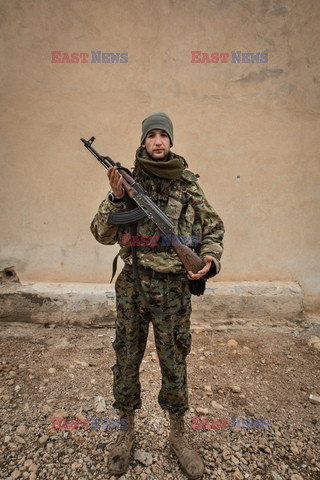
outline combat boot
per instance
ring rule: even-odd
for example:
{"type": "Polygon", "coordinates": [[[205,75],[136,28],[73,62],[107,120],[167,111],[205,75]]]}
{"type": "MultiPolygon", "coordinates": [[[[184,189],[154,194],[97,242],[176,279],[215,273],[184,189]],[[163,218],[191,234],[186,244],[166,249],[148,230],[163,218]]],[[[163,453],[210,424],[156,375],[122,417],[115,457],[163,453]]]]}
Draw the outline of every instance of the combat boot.
{"type": "MultiPolygon", "coordinates": [[[[124,474],[128,470],[131,455],[135,438],[134,429],[134,410],[119,410],[120,422],[123,418],[128,420],[128,429],[121,429],[118,434],[116,441],[111,450],[109,454],[108,461],[108,468],[110,473],[120,475],[124,474]]],[[[120,425],[125,424],[124,420],[120,425]]]]}
{"type": "Polygon", "coordinates": [[[184,417],[184,413],[174,414],[170,413],[170,427],[169,442],[172,449],[178,458],[182,470],[189,479],[198,479],[204,474],[204,465],[200,456],[193,450],[191,448],[184,437],[185,433],[184,417]]]}

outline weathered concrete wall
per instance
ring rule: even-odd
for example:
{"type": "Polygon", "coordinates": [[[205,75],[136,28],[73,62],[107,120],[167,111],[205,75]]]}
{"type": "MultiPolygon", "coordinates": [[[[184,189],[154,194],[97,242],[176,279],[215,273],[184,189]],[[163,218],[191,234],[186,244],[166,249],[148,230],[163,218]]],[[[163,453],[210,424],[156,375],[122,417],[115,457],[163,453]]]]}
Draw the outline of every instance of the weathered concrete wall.
{"type": "MultiPolygon", "coordinates": [[[[46,325],[78,325],[88,327],[98,327],[107,326],[114,327],[116,315],[115,300],[115,293],[112,285],[99,284],[63,283],[26,283],[22,284],[8,282],[0,285],[0,322],[31,322],[46,325]]],[[[251,326],[306,326],[304,311],[302,290],[297,283],[289,282],[243,282],[239,284],[234,282],[216,282],[213,287],[208,286],[203,297],[193,297],[193,310],[191,320],[193,328],[209,329],[228,324],[247,324],[251,326]]]]}
{"type": "Polygon", "coordinates": [[[200,181],[209,199],[225,221],[226,231],[225,251],[220,281],[270,280],[297,281],[303,288],[306,305],[311,309],[320,308],[319,241],[319,176],[320,47],[318,42],[320,3],[316,0],[245,0],[241,1],[221,0],[126,0],[114,1],[13,0],[1,2],[2,54],[4,58],[1,81],[1,186],[0,269],[14,264],[23,281],[64,282],[104,282],[109,280],[112,259],[117,247],[105,247],[96,243],[89,231],[89,224],[107,189],[106,172],[83,147],[78,138],[96,136],[96,148],[131,167],[140,134],[141,119],[155,111],[166,111],[173,119],[175,131],[174,151],[186,157],[190,168],[200,174],[200,181]],[[268,63],[231,63],[231,51],[268,52],[268,63]],[[230,53],[227,63],[192,63],[191,51],[230,53]],[[88,53],[88,63],[52,63],[51,51],[88,53]],[[126,63],[91,63],[92,51],[128,53],[126,63]]]}

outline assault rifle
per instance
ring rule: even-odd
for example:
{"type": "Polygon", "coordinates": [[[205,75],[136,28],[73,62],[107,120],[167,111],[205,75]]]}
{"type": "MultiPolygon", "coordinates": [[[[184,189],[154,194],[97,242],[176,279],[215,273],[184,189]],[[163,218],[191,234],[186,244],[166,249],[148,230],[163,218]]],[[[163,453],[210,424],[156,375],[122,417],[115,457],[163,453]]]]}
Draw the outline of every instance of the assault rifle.
{"type": "Polygon", "coordinates": [[[182,243],[178,236],[174,235],[174,224],[148,196],[139,183],[134,180],[130,171],[118,162],[115,163],[109,156],[102,156],[91,146],[96,137],[91,137],[89,140],[81,139],[85,146],[107,170],[108,169],[115,166],[122,177],[122,181],[123,187],[127,195],[138,205],[134,208],[125,212],[117,213],[109,213],[107,222],[114,225],[119,224],[133,224],[142,219],[147,217],[155,223],[160,232],[174,239],[172,246],[187,271],[195,273],[202,269],[205,265],[202,259],[186,245],[182,243]]]}

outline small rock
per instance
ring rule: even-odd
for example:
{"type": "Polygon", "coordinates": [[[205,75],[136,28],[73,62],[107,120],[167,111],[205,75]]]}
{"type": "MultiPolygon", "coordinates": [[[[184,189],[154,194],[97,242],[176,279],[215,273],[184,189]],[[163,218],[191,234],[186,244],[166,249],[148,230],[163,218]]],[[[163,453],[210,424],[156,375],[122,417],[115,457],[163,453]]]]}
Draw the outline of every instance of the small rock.
{"type": "Polygon", "coordinates": [[[37,465],[33,463],[32,463],[29,468],[29,471],[35,473],[38,469],[38,465],[37,465]]]}
{"type": "Polygon", "coordinates": [[[304,480],[302,476],[298,474],[293,474],[292,476],[291,474],[290,480],[304,480]]]}
{"type": "Polygon", "coordinates": [[[224,409],[224,407],[220,404],[217,402],[213,400],[211,403],[211,406],[215,409],[224,409]]]}
{"type": "Polygon", "coordinates": [[[238,469],[234,472],[233,477],[233,479],[236,480],[243,480],[243,476],[239,470],[238,469]]]}
{"type": "Polygon", "coordinates": [[[136,450],[134,453],[134,459],[139,461],[141,463],[146,466],[150,466],[152,464],[153,460],[153,458],[151,454],[143,450],[136,450]]]}
{"type": "Polygon", "coordinates": [[[136,475],[140,475],[142,472],[143,471],[141,465],[137,465],[134,469],[134,471],[136,475]]]}
{"type": "Polygon", "coordinates": [[[240,464],[238,463],[240,463],[238,458],[233,455],[232,455],[230,459],[233,464],[238,465],[240,464]]]}
{"type": "Polygon", "coordinates": [[[240,393],[241,392],[241,388],[238,386],[235,385],[231,387],[232,392],[236,393],[240,393]]]}
{"type": "Polygon", "coordinates": [[[56,373],[56,369],[52,367],[53,368],[49,368],[48,373],[50,374],[52,374],[56,373]]]}
{"type": "Polygon", "coordinates": [[[196,407],[196,412],[200,414],[207,415],[209,412],[208,408],[196,407]]]}
{"type": "Polygon", "coordinates": [[[293,443],[290,447],[291,452],[295,455],[298,455],[300,452],[298,447],[294,444],[293,443]]]}
{"type": "Polygon", "coordinates": [[[20,443],[21,444],[25,444],[25,440],[21,437],[17,435],[15,437],[16,442],[20,443]]]}
{"type": "Polygon", "coordinates": [[[39,443],[42,445],[46,443],[49,438],[47,435],[44,435],[39,438],[39,443]]]}
{"type": "Polygon", "coordinates": [[[98,397],[95,397],[96,406],[96,410],[98,413],[105,412],[106,410],[106,405],[104,397],[100,396],[96,396],[98,397]]]}
{"type": "Polygon", "coordinates": [[[229,460],[230,456],[231,456],[231,452],[228,448],[224,448],[222,452],[222,456],[224,460],[229,460]]]}
{"type": "Polygon", "coordinates": [[[52,408],[48,405],[44,405],[42,408],[42,412],[45,414],[47,414],[52,411],[52,408]]]}
{"type": "Polygon", "coordinates": [[[275,471],[271,471],[271,476],[272,480],[282,480],[282,477],[276,472],[275,471]]]}
{"type": "Polygon", "coordinates": [[[78,365],[85,367],[89,367],[89,363],[85,361],[79,360],[75,360],[75,363],[78,365]]]}
{"type": "Polygon", "coordinates": [[[316,336],[311,336],[308,342],[308,346],[310,346],[320,351],[320,338],[316,336]]]}
{"type": "Polygon", "coordinates": [[[231,348],[234,348],[238,346],[238,342],[236,340],[232,339],[231,339],[227,342],[227,346],[231,348]]]}
{"type": "Polygon", "coordinates": [[[316,404],[320,404],[320,396],[315,394],[310,394],[309,399],[311,403],[316,404]]]}
{"type": "Polygon", "coordinates": [[[21,425],[19,426],[18,426],[16,430],[17,434],[21,435],[25,434],[26,430],[26,426],[25,425],[21,425]]]}
{"type": "Polygon", "coordinates": [[[10,478],[13,480],[18,479],[20,476],[20,471],[18,470],[14,470],[12,473],[10,478]]]}

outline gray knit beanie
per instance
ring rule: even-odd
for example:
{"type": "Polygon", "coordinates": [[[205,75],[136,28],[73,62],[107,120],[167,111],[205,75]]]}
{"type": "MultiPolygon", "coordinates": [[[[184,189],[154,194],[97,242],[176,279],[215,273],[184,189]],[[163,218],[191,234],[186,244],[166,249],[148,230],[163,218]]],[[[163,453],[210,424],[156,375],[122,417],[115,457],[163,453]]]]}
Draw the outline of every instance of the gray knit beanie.
{"type": "Polygon", "coordinates": [[[150,130],[156,129],[160,129],[165,131],[168,135],[170,139],[171,145],[172,147],[174,138],[173,135],[173,125],[171,120],[166,113],[161,112],[157,112],[149,116],[143,120],[142,125],[142,134],[140,144],[144,143],[145,138],[150,130]]]}

